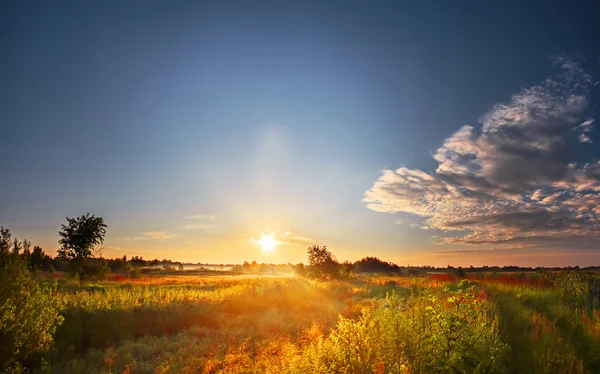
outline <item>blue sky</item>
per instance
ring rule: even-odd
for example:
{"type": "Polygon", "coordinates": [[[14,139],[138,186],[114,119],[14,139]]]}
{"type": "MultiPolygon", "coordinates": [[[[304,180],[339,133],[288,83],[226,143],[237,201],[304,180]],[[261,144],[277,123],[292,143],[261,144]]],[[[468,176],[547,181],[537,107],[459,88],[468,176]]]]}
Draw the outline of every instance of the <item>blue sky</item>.
{"type": "MultiPolygon", "coordinates": [[[[516,2],[279,2],[120,2],[116,1],[40,3],[14,1],[0,4],[0,46],[5,57],[0,62],[0,159],[5,160],[0,187],[0,224],[50,250],[57,247],[57,232],[65,217],[90,213],[103,216],[109,226],[104,256],[126,254],[204,262],[305,261],[304,248],[311,243],[326,244],[341,259],[355,260],[370,254],[403,264],[597,264],[594,212],[583,224],[588,232],[564,226],[558,245],[544,245],[552,235],[539,233],[537,227],[519,235],[493,223],[481,229],[425,223],[428,219],[451,219],[428,200],[428,214],[414,208],[414,201],[398,200],[404,188],[384,177],[381,171],[405,168],[435,176],[440,163],[435,157],[448,139],[466,124],[473,126],[473,138],[486,137],[481,120],[499,105],[520,107],[515,97],[536,86],[540,96],[555,95],[559,103],[575,95],[586,101],[561,123],[564,155],[556,179],[537,179],[540,188],[491,175],[480,176],[496,186],[520,185],[517,192],[530,205],[510,208],[522,211],[550,208],[529,198],[539,189],[538,197],[578,190],[566,179],[582,181],[566,167],[574,162],[579,173],[596,178],[584,165],[598,161],[598,137],[593,120],[584,134],[591,142],[577,142],[583,122],[596,119],[600,73],[600,28],[593,17],[600,11],[591,1],[558,6],[543,1],[525,6],[516,2]],[[272,231],[281,242],[274,254],[264,254],[252,239],[272,231]],[[475,234],[498,241],[484,246],[446,238],[464,238],[475,234]],[[565,85],[560,92],[543,85],[548,79],[565,85]],[[526,235],[528,243],[502,247],[500,240],[515,242],[526,235]],[[382,196],[382,191],[394,191],[393,198],[382,196]]],[[[480,162],[469,174],[498,165],[480,162]]],[[[597,191],[591,186],[582,198],[592,201],[597,191]]],[[[476,151],[487,159],[507,154],[476,151]]],[[[460,184],[472,193],[482,191],[460,184]]]]}

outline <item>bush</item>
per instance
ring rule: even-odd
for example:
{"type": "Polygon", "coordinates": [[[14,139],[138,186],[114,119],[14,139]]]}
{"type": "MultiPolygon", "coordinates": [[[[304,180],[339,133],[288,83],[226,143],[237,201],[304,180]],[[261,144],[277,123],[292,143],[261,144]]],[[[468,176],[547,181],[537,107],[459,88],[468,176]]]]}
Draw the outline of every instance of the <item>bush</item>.
{"type": "Polygon", "coordinates": [[[342,317],[328,338],[321,338],[312,344],[304,351],[302,359],[298,361],[297,372],[310,372],[381,373],[385,372],[404,373],[500,373],[505,371],[504,364],[509,347],[500,340],[496,318],[489,314],[487,302],[470,287],[462,282],[456,292],[445,289],[441,291],[427,290],[422,295],[411,297],[406,303],[393,295],[383,300],[374,302],[362,311],[362,316],[356,321],[342,317]]]}
{"type": "Polygon", "coordinates": [[[19,371],[23,369],[29,370],[39,365],[44,353],[48,351],[53,345],[53,335],[59,325],[63,322],[63,317],[59,313],[61,303],[58,298],[53,297],[51,288],[31,276],[24,261],[12,255],[3,255],[3,259],[0,264],[0,348],[0,371],[19,371]]]}
{"type": "Polygon", "coordinates": [[[139,267],[132,267],[129,273],[130,277],[133,278],[141,278],[142,276],[141,268],[139,267]]]}

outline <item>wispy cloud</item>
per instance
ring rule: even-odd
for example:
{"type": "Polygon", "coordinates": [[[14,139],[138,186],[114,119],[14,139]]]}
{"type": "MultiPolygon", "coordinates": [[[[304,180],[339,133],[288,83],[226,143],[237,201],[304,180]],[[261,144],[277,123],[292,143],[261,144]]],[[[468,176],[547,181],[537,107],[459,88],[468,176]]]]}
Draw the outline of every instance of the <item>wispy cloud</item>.
{"type": "Polygon", "coordinates": [[[593,127],[594,119],[590,118],[583,122],[575,128],[579,133],[578,140],[583,143],[592,143],[592,141],[588,134],[592,131],[593,127]]]}
{"type": "Polygon", "coordinates": [[[118,239],[124,241],[137,240],[167,240],[175,237],[176,236],[168,232],[160,231],[148,231],[150,232],[145,232],[140,235],[141,236],[129,237],[124,237],[118,239]]]}
{"type": "Polygon", "coordinates": [[[196,220],[211,221],[216,221],[216,216],[212,214],[197,214],[195,215],[187,216],[186,219],[196,220]]]}
{"type": "Polygon", "coordinates": [[[218,225],[213,223],[196,223],[194,224],[186,224],[181,226],[181,229],[188,230],[204,230],[218,227],[218,225]]]}
{"type": "Polygon", "coordinates": [[[180,228],[186,230],[205,230],[215,228],[220,226],[216,223],[217,217],[213,214],[198,214],[196,215],[187,216],[186,219],[194,222],[192,223],[188,223],[181,226],[180,228]]]}
{"type": "Polygon", "coordinates": [[[516,94],[506,103],[497,104],[480,118],[480,127],[465,125],[448,138],[432,157],[439,163],[435,173],[402,167],[396,170],[386,170],[366,193],[363,200],[371,210],[382,212],[405,212],[425,218],[422,228],[453,232],[452,236],[441,237],[440,243],[473,245],[512,248],[515,244],[581,236],[600,239],[600,161],[577,164],[572,150],[567,144],[570,137],[575,137],[572,130],[576,130],[580,141],[588,142],[594,119],[585,118],[592,81],[589,74],[575,61],[562,57],[555,60],[561,71],[540,84],[529,87],[516,94]]]}
{"type": "MultiPolygon", "coordinates": [[[[273,239],[277,241],[280,244],[295,244],[308,245],[315,244],[316,240],[308,236],[300,235],[289,230],[288,231],[278,230],[269,230],[267,229],[264,234],[273,235],[273,239]]],[[[246,239],[252,241],[256,241],[256,239],[251,237],[247,237],[246,239]]]]}
{"type": "Polygon", "coordinates": [[[466,249],[446,250],[436,251],[433,253],[444,255],[444,254],[449,255],[463,254],[486,253],[491,253],[498,252],[503,253],[513,251],[513,250],[523,248],[523,246],[514,246],[512,247],[496,247],[481,249],[466,249]]]}

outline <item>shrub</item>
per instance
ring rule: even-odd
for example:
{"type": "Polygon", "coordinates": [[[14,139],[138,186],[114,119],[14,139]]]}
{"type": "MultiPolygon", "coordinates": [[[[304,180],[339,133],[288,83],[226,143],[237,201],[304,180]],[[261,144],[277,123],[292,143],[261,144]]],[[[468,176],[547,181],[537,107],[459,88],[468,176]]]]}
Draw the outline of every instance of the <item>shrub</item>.
{"type": "Polygon", "coordinates": [[[139,267],[134,267],[130,270],[129,274],[131,278],[141,278],[142,276],[141,268],[139,267]]]}
{"type": "Polygon", "coordinates": [[[0,265],[0,348],[0,371],[19,371],[24,368],[29,369],[39,364],[42,355],[50,349],[53,344],[53,335],[57,328],[63,321],[63,317],[59,315],[61,304],[60,300],[52,295],[52,289],[31,276],[24,261],[12,255],[6,255],[0,265]]]}
{"type": "Polygon", "coordinates": [[[374,302],[362,311],[362,316],[356,321],[340,317],[338,324],[327,339],[321,338],[306,349],[298,367],[299,372],[366,372],[423,373],[490,373],[503,372],[505,358],[508,351],[507,345],[500,340],[496,319],[489,314],[487,302],[470,287],[461,281],[458,291],[451,291],[447,288],[442,291],[427,290],[420,296],[414,296],[404,303],[394,295],[383,300],[374,302]]]}

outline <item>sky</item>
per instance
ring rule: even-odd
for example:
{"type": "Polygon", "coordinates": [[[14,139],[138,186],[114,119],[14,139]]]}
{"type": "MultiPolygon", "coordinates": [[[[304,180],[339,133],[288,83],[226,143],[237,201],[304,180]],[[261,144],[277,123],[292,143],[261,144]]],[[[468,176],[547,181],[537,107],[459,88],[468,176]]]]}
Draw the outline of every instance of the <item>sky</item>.
{"type": "Polygon", "coordinates": [[[103,217],[108,227],[102,253],[106,258],[124,255],[205,263],[240,263],[246,260],[271,263],[306,262],[306,248],[314,244],[325,245],[342,261],[374,256],[403,265],[510,265],[537,266],[600,265],[600,136],[597,130],[600,98],[600,6],[594,2],[559,2],[465,1],[224,1],[66,1],[54,2],[8,1],[0,3],[0,156],[0,225],[54,254],[58,246],[58,231],[66,218],[89,213],[103,217]],[[278,243],[272,252],[264,252],[255,241],[270,233],[278,243]]]}

